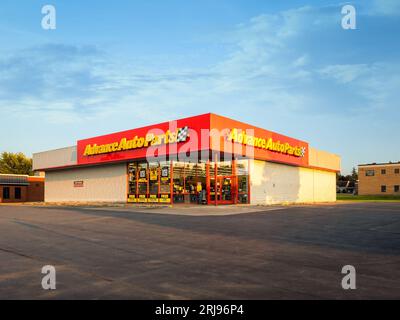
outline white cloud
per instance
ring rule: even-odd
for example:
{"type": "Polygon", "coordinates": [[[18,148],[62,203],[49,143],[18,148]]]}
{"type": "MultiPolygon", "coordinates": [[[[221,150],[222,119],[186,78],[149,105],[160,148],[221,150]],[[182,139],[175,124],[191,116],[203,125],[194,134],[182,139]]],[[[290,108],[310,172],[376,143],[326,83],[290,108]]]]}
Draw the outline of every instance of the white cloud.
{"type": "Polygon", "coordinates": [[[330,78],[334,80],[345,87],[350,86],[351,94],[356,97],[363,99],[364,107],[374,112],[380,110],[393,111],[397,112],[399,111],[394,101],[399,101],[400,95],[398,88],[400,88],[400,63],[375,62],[377,63],[367,64],[331,65],[323,68],[318,72],[325,78],[330,78]]]}
{"type": "Polygon", "coordinates": [[[372,4],[371,11],[374,14],[379,14],[391,16],[400,15],[400,1],[398,0],[373,0],[372,4]]]}
{"type": "Polygon", "coordinates": [[[330,65],[326,66],[319,70],[319,73],[323,76],[332,78],[338,82],[342,84],[347,84],[365,75],[369,71],[369,67],[365,64],[354,64],[350,65],[330,65]]]}
{"type": "Polygon", "coordinates": [[[304,54],[298,58],[293,62],[293,66],[296,67],[303,67],[308,64],[309,60],[309,56],[306,54],[304,54]]]}

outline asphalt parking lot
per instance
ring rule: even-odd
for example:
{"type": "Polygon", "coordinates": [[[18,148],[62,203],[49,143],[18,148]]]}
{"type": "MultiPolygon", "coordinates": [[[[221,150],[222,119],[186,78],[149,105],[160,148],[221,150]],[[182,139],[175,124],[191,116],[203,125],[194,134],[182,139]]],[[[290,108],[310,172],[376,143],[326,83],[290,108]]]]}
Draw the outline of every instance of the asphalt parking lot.
{"type": "Polygon", "coordinates": [[[15,206],[0,206],[0,299],[263,299],[400,299],[400,203],[350,203],[333,205],[282,207],[275,210],[224,216],[193,216],[153,213],[144,209],[62,208],[15,206]],[[343,290],[341,286],[343,265],[353,265],[357,272],[357,290],[343,290]],[[43,291],[41,268],[45,265],[53,265],[56,269],[57,290],[43,291]]]}

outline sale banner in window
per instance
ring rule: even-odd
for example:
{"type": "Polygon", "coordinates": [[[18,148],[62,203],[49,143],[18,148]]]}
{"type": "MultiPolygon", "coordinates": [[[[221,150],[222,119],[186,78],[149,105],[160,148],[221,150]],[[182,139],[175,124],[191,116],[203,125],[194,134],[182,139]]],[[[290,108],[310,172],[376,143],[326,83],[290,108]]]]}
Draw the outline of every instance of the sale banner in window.
{"type": "Polygon", "coordinates": [[[170,195],[168,194],[164,195],[161,195],[160,200],[159,198],[159,202],[164,203],[169,203],[171,202],[170,195]]]}
{"type": "Polygon", "coordinates": [[[133,203],[137,202],[136,196],[134,195],[129,195],[128,199],[128,203],[133,203]]]}
{"type": "Polygon", "coordinates": [[[154,168],[150,169],[150,180],[153,181],[157,181],[158,179],[158,172],[157,168],[154,168]]]}
{"type": "Polygon", "coordinates": [[[157,195],[150,195],[148,199],[148,202],[154,203],[158,202],[158,198],[157,195]]]}
{"type": "Polygon", "coordinates": [[[139,197],[137,201],[137,202],[142,203],[148,202],[147,201],[146,195],[139,195],[139,197]]]}
{"type": "Polygon", "coordinates": [[[147,182],[147,170],[145,169],[141,169],[139,172],[139,182],[147,182]]]}
{"type": "Polygon", "coordinates": [[[168,181],[169,179],[169,167],[163,167],[161,171],[161,180],[164,181],[168,181]]]}

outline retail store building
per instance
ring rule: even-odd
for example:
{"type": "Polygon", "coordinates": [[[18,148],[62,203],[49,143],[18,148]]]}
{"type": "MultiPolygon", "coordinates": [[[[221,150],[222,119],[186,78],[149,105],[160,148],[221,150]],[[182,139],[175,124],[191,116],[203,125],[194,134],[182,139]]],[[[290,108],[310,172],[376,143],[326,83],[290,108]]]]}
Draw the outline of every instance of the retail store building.
{"type": "Polygon", "coordinates": [[[363,164],[358,166],[359,180],[358,187],[358,191],[359,195],[396,195],[400,196],[400,162],[396,163],[383,163],[363,164]]]}
{"type": "Polygon", "coordinates": [[[45,202],[109,202],[154,203],[230,204],[247,203],[256,204],[330,202],[336,201],[336,172],[340,171],[340,158],[336,155],[310,147],[309,143],[214,114],[209,113],[201,115],[87,139],[78,141],[75,146],[34,154],[33,158],[34,170],[46,172],[45,202]]]}

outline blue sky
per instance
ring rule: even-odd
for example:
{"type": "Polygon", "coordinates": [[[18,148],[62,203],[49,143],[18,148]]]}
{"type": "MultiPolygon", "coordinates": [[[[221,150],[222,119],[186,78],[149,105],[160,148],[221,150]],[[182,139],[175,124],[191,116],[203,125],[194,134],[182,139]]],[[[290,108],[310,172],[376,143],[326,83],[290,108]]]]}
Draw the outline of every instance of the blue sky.
{"type": "Polygon", "coordinates": [[[399,105],[400,97],[400,0],[351,1],[357,11],[357,30],[341,29],[341,9],[345,2],[325,1],[194,0],[102,1],[87,0],[49,1],[2,0],[0,6],[0,108],[1,128],[0,151],[21,151],[29,155],[35,152],[71,145],[80,139],[201,113],[214,112],[307,141],[313,146],[341,155],[345,174],[358,163],[400,161],[399,105]],[[50,31],[41,29],[41,7],[46,4],[55,5],[57,12],[57,29],[50,31]]]}

